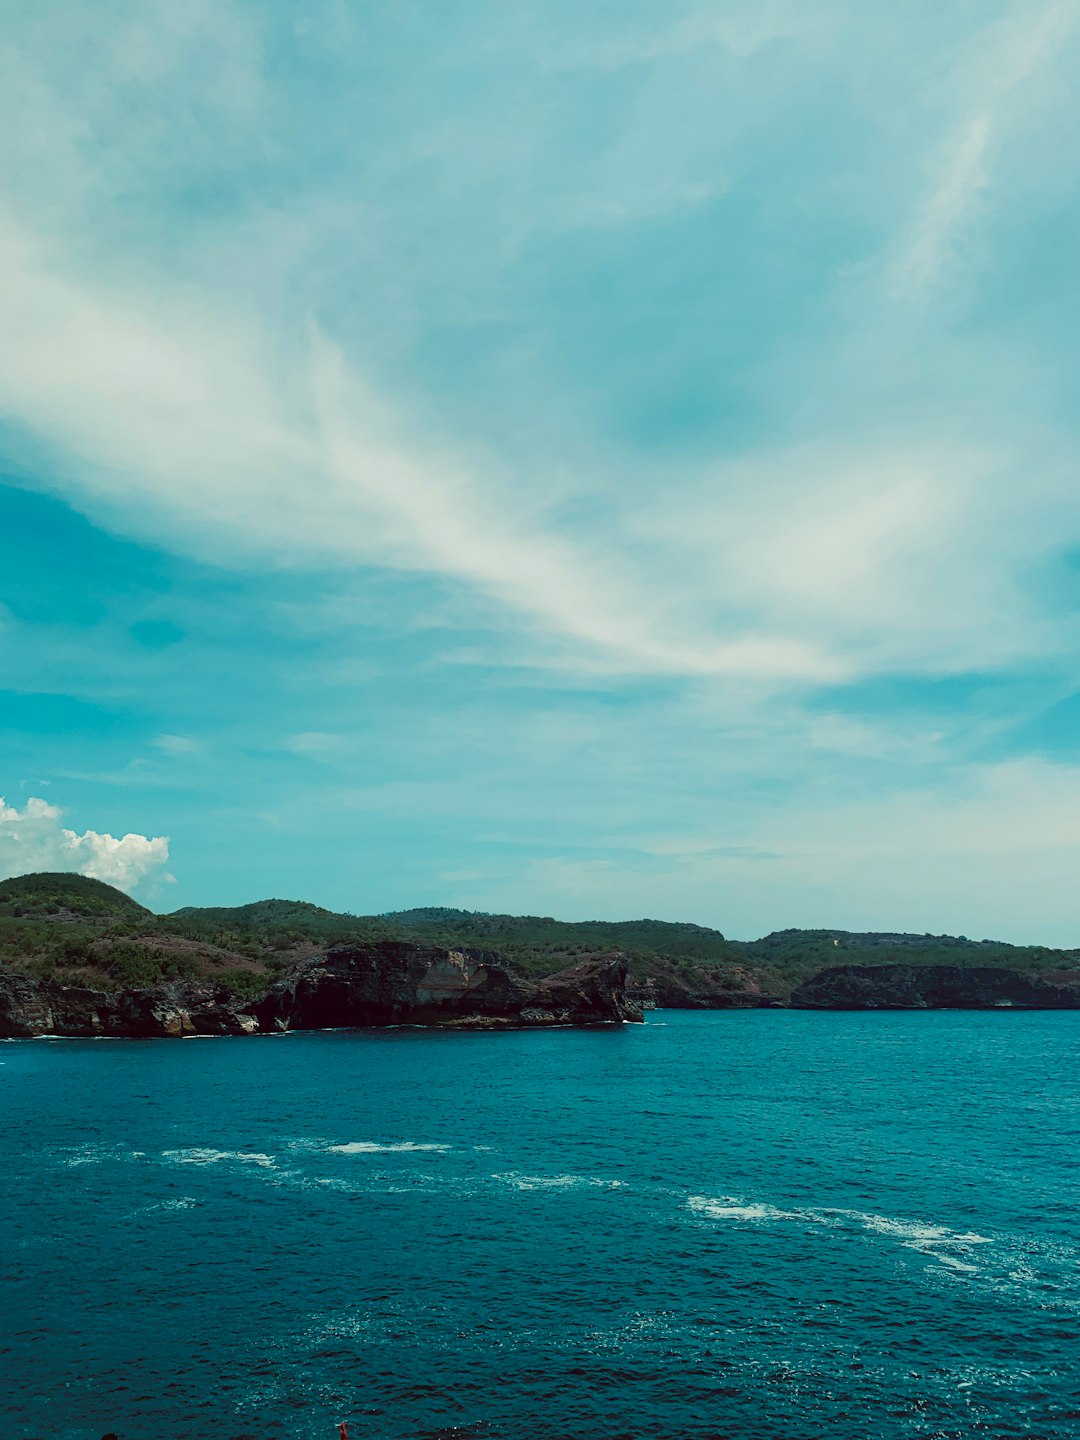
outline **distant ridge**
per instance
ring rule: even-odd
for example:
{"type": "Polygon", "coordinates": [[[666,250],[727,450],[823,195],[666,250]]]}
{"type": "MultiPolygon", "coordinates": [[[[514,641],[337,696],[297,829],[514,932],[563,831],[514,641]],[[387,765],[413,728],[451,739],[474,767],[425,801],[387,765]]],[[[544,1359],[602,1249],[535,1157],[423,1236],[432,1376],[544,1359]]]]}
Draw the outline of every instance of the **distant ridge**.
{"type": "Polygon", "coordinates": [[[309,902],[272,898],[233,907],[183,907],[171,913],[171,917],[196,919],[243,926],[287,926],[297,921],[327,918],[347,920],[353,917],[341,915],[309,902]]]}
{"type": "Polygon", "coordinates": [[[670,953],[702,960],[727,960],[736,958],[737,950],[719,931],[689,922],[671,922],[648,919],[621,921],[596,921],[568,922],[540,916],[519,916],[434,907],[419,908],[385,913],[379,918],[409,930],[449,932],[487,941],[511,941],[540,946],[580,946],[670,953]]]}
{"type": "Polygon", "coordinates": [[[645,919],[614,921],[562,921],[549,916],[503,914],[432,905],[368,915],[337,912],[304,900],[267,898],[236,906],[186,907],[157,916],[112,886],[76,874],[34,874],[0,882],[0,966],[74,985],[105,985],[121,978],[211,977],[252,993],[299,960],[337,945],[387,941],[412,941],[453,950],[474,949],[501,954],[521,972],[540,978],[592,957],[621,953],[628,959],[632,987],[643,1005],[724,1008],[787,1004],[793,992],[813,976],[839,966],[1004,967],[1025,975],[1072,975],[1080,971],[1080,952],[947,935],[787,928],[750,941],[731,941],[721,931],[694,923],[645,919]]]}

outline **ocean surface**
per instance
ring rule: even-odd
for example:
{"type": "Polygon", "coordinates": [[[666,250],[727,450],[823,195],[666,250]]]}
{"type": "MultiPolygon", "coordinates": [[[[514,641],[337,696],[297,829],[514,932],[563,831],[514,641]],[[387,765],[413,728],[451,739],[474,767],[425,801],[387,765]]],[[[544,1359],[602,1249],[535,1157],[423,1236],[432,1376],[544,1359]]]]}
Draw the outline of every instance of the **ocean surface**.
{"type": "Polygon", "coordinates": [[[352,1440],[480,1436],[487,1440],[714,1440],[923,1440],[992,1435],[1048,1440],[1080,1435],[1080,1013],[651,1013],[644,1028],[495,1034],[372,1031],[169,1042],[35,1040],[0,1044],[0,1332],[0,1433],[4,1440],[95,1440],[110,1429],[126,1440],[335,1440],[344,1418],[352,1440]]]}

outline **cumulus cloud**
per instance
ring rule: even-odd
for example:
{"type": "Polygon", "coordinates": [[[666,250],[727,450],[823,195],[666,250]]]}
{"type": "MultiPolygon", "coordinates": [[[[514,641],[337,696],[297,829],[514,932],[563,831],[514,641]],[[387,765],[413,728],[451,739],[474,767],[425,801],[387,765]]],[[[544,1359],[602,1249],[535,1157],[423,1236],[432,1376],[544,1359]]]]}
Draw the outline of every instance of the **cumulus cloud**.
{"type": "Polygon", "coordinates": [[[99,879],[129,893],[153,877],[166,879],[163,869],[169,858],[168,838],[129,833],[121,837],[88,829],[81,834],[62,826],[62,810],[40,798],[30,797],[22,809],[8,805],[0,796],[0,876],[7,877],[38,871],[73,872],[99,879]]]}

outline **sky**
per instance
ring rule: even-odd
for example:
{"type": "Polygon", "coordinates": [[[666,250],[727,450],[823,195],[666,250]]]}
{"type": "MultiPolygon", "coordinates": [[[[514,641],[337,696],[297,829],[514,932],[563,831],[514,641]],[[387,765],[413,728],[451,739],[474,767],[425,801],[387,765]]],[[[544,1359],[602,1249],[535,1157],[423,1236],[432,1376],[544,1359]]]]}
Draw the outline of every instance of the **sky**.
{"type": "Polygon", "coordinates": [[[861,0],[580,0],[273,3],[43,0],[7,15],[0,70],[0,875],[68,868],[116,883],[157,909],[285,896],[364,914],[427,904],[565,917],[689,919],[742,939],[792,925],[938,932],[1080,946],[1080,145],[1080,0],[868,5],[861,0]]]}

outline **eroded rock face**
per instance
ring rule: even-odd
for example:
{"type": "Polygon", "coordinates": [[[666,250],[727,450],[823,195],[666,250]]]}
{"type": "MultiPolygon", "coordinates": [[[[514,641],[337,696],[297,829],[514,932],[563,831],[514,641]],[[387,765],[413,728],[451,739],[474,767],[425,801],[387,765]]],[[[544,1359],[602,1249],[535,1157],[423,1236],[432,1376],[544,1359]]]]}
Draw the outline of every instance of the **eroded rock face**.
{"type": "Polygon", "coordinates": [[[38,983],[26,976],[13,972],[0,972],[0,1037],[10,1038],[52,1033],[53,1010],[48,997],[38,983]]]}
{"type": "Polygon", "coordinates": [[[715,972],[696,967],[692,970],[665,969],[645,978],[630,981],[628,989],[632,998],[646,1008],[697,1009],[772,1008],[784,1005],[782,1000],[766,992],[751,971],[731,968],[715,972]]]}
{"type": "Polygon", "coordinates": [[[307,961],[253,1001],[246,1002],[220,987],[200,982],[176,982],[145,989],[109,993],[60,985],[0,970],[0,1038],[48,1034],[72,1037],[182,1037],[401,1024],[445,1024],[483,1028],[584,1025],[642,1020],[641,1009],[625,995],[626,963],[624,956],[599,957],[537,983],[519,976],[498,955],[391,941],[335,948],[307,961]]]}
{"type": "Polygon", "coordinates": [[[258,1022],[246,1009],[242,1001],[223,988],[192,982],[179,982],[143,990],[122,992],[117,998],[116,1016],[124,1034],[144,1037],[164,1036],[248,1034],[258,1031],[258,1022]]]}
{"type": "Polygon", "coordinates": [[[585,961],[538,981],[525,1009],[545,1018],[527,1023],[554,1023],[583,1025],[617,1021],[638,1023],[643,1020],[641,1006],[627,994],[627,962],[625,956],[618,954],[585,961]]]}
{"type": "Polygon", "coordinates": [[[245,1011],[244,1003],[221,987],[193,982],[177,982],[142,990],[107,992],[57,985],[12,972],[0,972],[0,1037],[7,1038],[47,1034],[75,1038],[110,1037],[180,1037],[190,1034],[215,1035],[253,1033],[259,1028],[256,1019],[245,1011]]]}
{"type": "Polygon", "coordinates": [[[841,1009],[924,1009],[933,1008],[988,1009],[998,1008],[1055,1009],[1080,1008],[1080,972],[1061,972],[1036,976],[998,967],[915,966],[902,965],[854,966],[831,967],[810,978],[792,994],[791,1005],[795,1008],[841,1009]]]}
{"type": "Polygon", "coordinates": [[[472,950],[457,951],[396,941],[336,947],[304,963],[271,988],[252,1008],[264,1030],[429,1023],[467,1013],[503,1015],[519,1008],[528,990],[524,983],[512,977],[499,957],[472,950]]]}
{"type": "Polygon", "coordinates": [[[511,971],[501,956],[474,950],[449,950],[395,941],[336,947],[285,977],[251,1008],[265,1030],[401,1024],[454,1024],[480,1027],[607,1023],[642,1019],[641,1010],[625,995],[626,961],[622,956],[604,957],[534,983],[511,971]]]}

